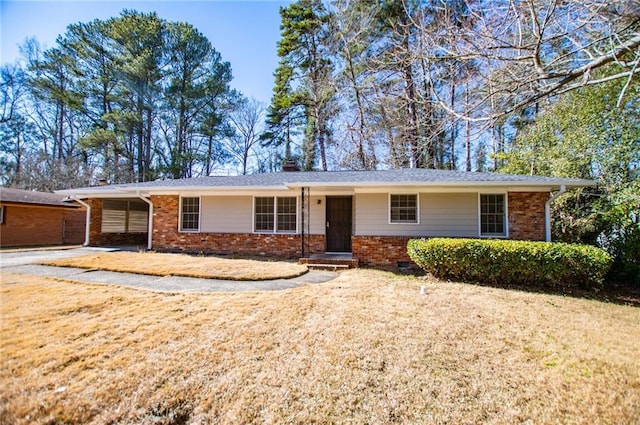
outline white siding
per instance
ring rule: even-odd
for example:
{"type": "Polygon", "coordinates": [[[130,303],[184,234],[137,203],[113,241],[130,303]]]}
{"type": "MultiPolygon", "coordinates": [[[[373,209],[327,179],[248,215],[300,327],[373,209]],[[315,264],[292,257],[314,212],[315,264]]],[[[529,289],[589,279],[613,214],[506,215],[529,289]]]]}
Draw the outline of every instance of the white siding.
{"type": "MultiPolygon", "coordinates": [[[[253,233],[253,196],[203,196],[201,199],[201,232],[226,233],[253,233]]],[[[325,229],[326,201],[324,196],[312,196],[310,200],[310,234],[324,234],[325,229]]],[[[299,201],[298,206],[298,228],[300,231],[301,221],[301,206],[299,201]]]]}
{"type": "Polygon", "coordinates": [[[312,194],[310,201],[310,215],[309,219],[311,223],[310,228],[310,234],[325,234],[326,222],[326,200],[325,196],[313,196],[312,194]]]}
{"type": "Polygon", "coordinates": [[[453,194],[439,193],[419,193],[420,215],[419,224],[389,224],[389,193],[379,194],[356,194],[354,203],[355,211],[355,234],[361,236],[438,236],[461,237],[478,237],[478,200],[477,193],[457,193],[453,194]]]}
{"type": "Polygon", "coordinates": [[[201,203],[200,232],[225,233],[251,233],[253,220],[253,196],[202,196],[201,203]]]}

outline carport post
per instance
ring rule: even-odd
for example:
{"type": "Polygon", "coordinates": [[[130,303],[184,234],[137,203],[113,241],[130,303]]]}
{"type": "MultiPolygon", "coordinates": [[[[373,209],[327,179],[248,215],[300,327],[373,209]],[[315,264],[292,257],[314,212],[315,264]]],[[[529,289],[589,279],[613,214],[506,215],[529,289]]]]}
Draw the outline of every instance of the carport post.
{"type": "Polygon", "coordinates": [[[552,242],[551,229],[551,219],[550,214],[551,204],[560,196],[566,192],[566,185],[560,185],[559,191],[554,194],[546,201],[544,215],[545,213],[545,242],[552,242]]]}
{"type": "Polygon", "coordinates": [[[74,195],[70,197],[72,199],[80,204],[86,208],[85,227],[85,241],[82,246],[89,246],[90,240],[90,224],[91,210],[91,206],[83,201],[79,199],[74,195]]]}
{"type": "Polygon", "coordinates": [[[151,250],[152,248],[152,241],[153,219],[153,203],[148,199],[142,196],[138,190],[137,195],[141,200],[142,200],[149,205],[148,222],[148,235],[147,250],[151,250]]]}

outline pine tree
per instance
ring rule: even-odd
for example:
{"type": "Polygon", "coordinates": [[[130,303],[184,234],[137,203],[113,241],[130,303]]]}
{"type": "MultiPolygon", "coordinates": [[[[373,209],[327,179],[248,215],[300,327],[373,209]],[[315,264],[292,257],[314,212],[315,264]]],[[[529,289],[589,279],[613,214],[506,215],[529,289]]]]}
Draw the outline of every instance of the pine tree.
{"type": "Polygon", "coordinates": [[[323,170],[328,170],[326,151],[330,136],[329,125],[331,117],[331,105],[334,89],[331,77],[333,66],[328,53],[328,25],[330,17],[320,0],[300,0],[286,7],[280,9],[282,38],[278,44],[279,65],[276,70],[274,92],[267,116],[268,130],[264,137],[271,146],[285,145],[286,149],[290,149],[294,135],[303,134],[302,151],[302,169],[311,170],[316,164],[316,153],[320,154],[320,165],[323,170]]]}

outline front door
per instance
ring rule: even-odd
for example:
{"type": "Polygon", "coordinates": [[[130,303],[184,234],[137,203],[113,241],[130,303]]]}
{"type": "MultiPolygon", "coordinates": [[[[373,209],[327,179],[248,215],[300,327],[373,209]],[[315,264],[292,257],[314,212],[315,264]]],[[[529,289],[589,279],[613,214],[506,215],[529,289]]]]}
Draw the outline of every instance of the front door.
{"type": "Polygon", "coordinates": [[[352,197],[326,197],[326,252],[351,252],[352,216],[352,197]]]}

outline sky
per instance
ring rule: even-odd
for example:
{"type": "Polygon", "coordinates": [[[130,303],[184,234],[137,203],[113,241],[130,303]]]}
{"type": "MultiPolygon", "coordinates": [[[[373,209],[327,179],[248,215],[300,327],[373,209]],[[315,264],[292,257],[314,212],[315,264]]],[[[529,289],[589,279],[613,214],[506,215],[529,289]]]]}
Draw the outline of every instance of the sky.
{"type": "Polygon", "coordinates": [[[159,17],[168,21],[183,21],[191,24],[207,37],[215,49],[220,52],[224,61],[230,62],[234,78],[231,85],[248,97],[253,97],[267,104],[270,100],[274,81],[273,74],[278,63],[276,45],[280,37],[280,24],[279,7],[288,5],[292,1],[263,0],[259,1],[231,0],[224,1],[216,0],[183,1],[175,0],[140,0],[136,1],[88,0],[0,0],[0,60],[2,64],[13,63],[20,58],[19,47],[28,37],[34,37],[46,47],[54,47],[57,36],[63,34],[69,24],[91,21],[95,19],[105,20],[113,16],[118,16],[124,8],[144,12],[156,11],[159,17]]]}

